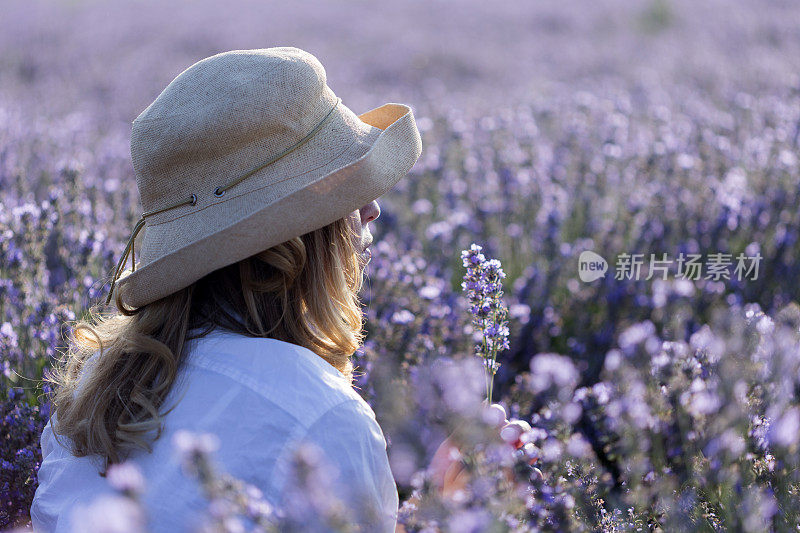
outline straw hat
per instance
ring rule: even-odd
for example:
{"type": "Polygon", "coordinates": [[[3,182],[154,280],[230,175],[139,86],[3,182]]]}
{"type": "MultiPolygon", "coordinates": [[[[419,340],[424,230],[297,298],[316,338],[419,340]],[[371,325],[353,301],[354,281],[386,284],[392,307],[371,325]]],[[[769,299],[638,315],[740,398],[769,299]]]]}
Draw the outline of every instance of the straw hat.
{"type": "Polygon", "coordinates": [[[227,52],[203,59],[179,74],[132,123],[131,155],[144,212],[136,225],[116,269],[107,301],[118,291],[127,307],[140,307],[186,287],[211,272],[344,217],[387,192],[399,180],[406,175],[421,154],[421,139],[410,107],[391,102],[359,115],[352,113],[326,84],[326,72],[316,56],[292,46],[227,52]],[[134,248],[135,236],[144,229],[138,265],[134,248]],[[132,269],[123,271],[128,255],[132,256],[132,269]]]}

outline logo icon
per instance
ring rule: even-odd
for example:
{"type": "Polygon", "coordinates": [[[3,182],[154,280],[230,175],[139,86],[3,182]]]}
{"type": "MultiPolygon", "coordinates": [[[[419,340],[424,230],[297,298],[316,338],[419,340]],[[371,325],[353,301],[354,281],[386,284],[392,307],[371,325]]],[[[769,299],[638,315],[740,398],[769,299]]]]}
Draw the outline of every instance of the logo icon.
{"type": "Polygon", "coordinates": [[[590,282],[605,276],[608,269],[608,263],[603,257],[592,251],[586,250],[581,253],[578,260],[578,274],[581,281],[586,282],[590,282]]]}

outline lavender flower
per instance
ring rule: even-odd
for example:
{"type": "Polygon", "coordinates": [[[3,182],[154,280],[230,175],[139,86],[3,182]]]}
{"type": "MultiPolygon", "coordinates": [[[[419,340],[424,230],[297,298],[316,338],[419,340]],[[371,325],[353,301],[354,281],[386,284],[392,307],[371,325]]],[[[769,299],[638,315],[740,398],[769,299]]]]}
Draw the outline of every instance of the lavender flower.
{"type": "Polygon", "coordinates": [[[225,533],[253,528],[259,531],[274,531],[276,526],[277,513],[258,488],[243,482],[218,469],[213,460],[213,454],[219,447],[219,438],[215,435],[207,433],[194,433],[187,430],[180,430],[173,436],[173,444],[187,473],[199,481],[202,489],[209,501],[207,512],[209,519],[203,531],[210,533],[225,533]]]}
{"type": "Polygon", "coordinates": [[[491,404],[494,377],[501,364],[496,361],[498,352],[509,348],[508,336],[509,332],[507,317],[508,309],[503,300],[502,280],[506,277],[499,261],[495,259],[487,260],[482,252],[482,247],[473,243],[468,250],[461,251],[462,265],[467,269],[462,282],[462,287],[470,304],[473,325],[480,334],[480,340],[475,347],[476,355],[483,359],[486,372],[486,401],[491,404]]]}
{"type": "Polygon", "coordinates": [[[89,503],[78,505],[74,510],[72,515],[73,531],[77,533],[85,531],[96,531],[100,533],[147,533],[147,514],[140,499],[145,490],[145,482],[141,472],[135,463],[129,461],[123,463],[110,465],[107,474],[108,483],[119,493],[99,496],[89,503]]]}
{"type": "Polygon", "coordinates": [[[130,497],[137,497],[141,496],[145,488],[145,481],[141,472],[135,464],[130,462],[110,465],[107,474],[108,482],[117,490],[130,497]]]}
{"type": "Polygon", "coordinates": [[[99,497],[87,505],[78,505],[73,512],[72,521],[74,525],[74,533],[89,531],[101,533],[146,533],[146,516],[141,506],[128,497],[117,495],[105,495],[99,497]]]}
{"type": "Polygon", "coordinates": [[[0,456],[0,528],[5,528],[16,524],[25,525],[28,521],[27,511],[30,507],[37,485],[37,475],[42,458],[38,440],[47,421],[49,405],[33,406],[27,401],[23,390],[19,388],[10,388],[0,392],[0,456]],[[3,392],[7,398],[2,400],[3,392]]]}

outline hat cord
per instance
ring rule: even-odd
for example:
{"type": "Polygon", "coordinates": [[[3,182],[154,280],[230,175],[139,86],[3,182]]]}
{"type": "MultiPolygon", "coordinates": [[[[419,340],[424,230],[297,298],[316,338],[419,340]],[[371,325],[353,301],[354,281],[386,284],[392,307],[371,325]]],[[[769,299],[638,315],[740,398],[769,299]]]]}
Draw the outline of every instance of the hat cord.
{"type": "MultiPolygon", "coordinates": [[[[135,238],[145,225],[145,218],[186,204],[195,205],[197,201],[197,196],[193,194],[188,198],[163,208],[142,213],[133,230],[115,270],[110,289],[106,301],[106,306],[110,303],[116,283],[130,254],[132,260],[132,272],[136,270],[135,253],[135,238]]],[[[299,141],[282,152],[278,154],[226,185],[218,187],[214,190],[214,196],[221,197],[229,189],[242,182],[243,180],[293,151],[310,139],[314,134],[318,132],[331,116],[341,101],[338,97],[337,101],[328,113],[317,126],[299,141]]]]}
{"type": "Polygon", "coordinates": [[[337,107],[342,98],[337,98],[337,101],[321,122],[302,139],[282,152],[276,155],[228,184],[215,189],[215,195],[219,197],[223,195],[226,191],[243,181],[243,180],[291,152],[303,144],[322,128],[337,107]]]}

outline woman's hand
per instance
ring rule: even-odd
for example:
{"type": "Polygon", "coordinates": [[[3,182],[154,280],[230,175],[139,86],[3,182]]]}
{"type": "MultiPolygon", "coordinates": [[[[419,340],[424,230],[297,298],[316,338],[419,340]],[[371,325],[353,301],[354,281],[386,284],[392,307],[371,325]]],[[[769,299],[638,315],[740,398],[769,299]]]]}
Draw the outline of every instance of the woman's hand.
{"type": "MultiPolygon", "coordinates": [[[[449,436],[440,445],[434,455],[429,466],[432,481],[439,489],[442,496],[451,499],[460,490],[464,490],[469,480],[469,475],[461,459],[461,452],[449,436]]],[[[502,405],[494,403],[485,408],[484,419],[497,428],[500,438],[516,450],[526,445],[520,437],[532,428],[524,420],[507,420],[506,412],[502,405]]],[[[405,527],[398,523],[395,533],[406,533],[405,527]]],[[[510,470],[505,473],[509,480],[513,480],[513,475],[510,470]]]]}
{"type": "MultiPolygon", "coordinates": [[[[450,437],[447,437],[438,448],[431,461],[430,469],[433,482],[440,490],[443,497],[452,498],[456,492],[465,488],[469,479],[468,473],[461,459],[461,453],[450,437]]],[[[523,434],[531,429],[530,425],[522,420],[508,420],[504,408],[499,404],[495,403],[485,408],[484,419],[498,429],[500,438],[514,448],[518,449],[525,445],[521,438],[523,434]]],[[[509,471],[505,473],[511,480],[513,474],[509,471]]]]}
{"type": "Polygon", "coordinates": [[[440,489],[442,496],[449,498],[457,491],[465,489],[468,479],[468,475],[464,465],[461,459],[461,453],[457,446],[453,443],[450,437],[447,437],[438,448],[431,461],[430,467],[431,475],[434,485],[440,489]]]}

